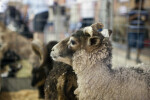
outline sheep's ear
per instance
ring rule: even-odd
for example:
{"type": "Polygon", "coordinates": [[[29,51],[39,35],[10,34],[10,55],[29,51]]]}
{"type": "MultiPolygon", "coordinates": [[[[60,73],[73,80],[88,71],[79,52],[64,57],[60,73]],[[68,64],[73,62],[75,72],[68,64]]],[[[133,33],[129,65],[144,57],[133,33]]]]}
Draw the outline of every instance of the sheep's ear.
{"type": "Polygon", "coordinates": [[[44,48],[43,44],[39,41],[37,40],[35,40],[33,41],[32,41],[31,45],[32,43],[32,48],[36,55],[39,56],[40,59],[42,59],[44,55],[43,52],[45,51],[43,50],[44,48]]]}
{"type": "Polygon", "coordinates": [[[111,36],[112,32],[112,30],[108,29],[103,29],[101,32],[101,33],[104,37],[108,37],[109,38],[111,36]]]}
{"type": "Polygon", "coordinates": [[[89,38],[88,43],[89,47],[90,46],[98,45],[100,42],[100,38],[96,36],[89,38]]]}

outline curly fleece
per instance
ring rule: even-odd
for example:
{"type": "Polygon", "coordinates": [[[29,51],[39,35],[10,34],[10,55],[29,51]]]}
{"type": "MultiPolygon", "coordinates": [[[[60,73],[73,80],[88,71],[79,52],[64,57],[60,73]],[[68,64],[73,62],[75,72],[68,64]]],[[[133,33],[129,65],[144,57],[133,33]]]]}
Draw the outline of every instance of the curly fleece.
{"type": "Polygon", "coordinates": [[[150,70],[147,66],[145,69],[139,68],[143,71],[139,72],[138,72],[137,68],[123,68],[123,67],[116,69],[112,69],[111,64],[111,60],[112,56],[111,51],[112,53],[112,47],[109,41],[110,40],[104,39],[102,45],[96,50],[90,53],[88,53],[83,49],[78,50],[73,56],[73,69],[74,69],[78,79],[77,81],[78,85],[78,87],[74,93],[78,96],[79,100],[150,100],[150,85],[149,87],[150,81],[150,70]]]}

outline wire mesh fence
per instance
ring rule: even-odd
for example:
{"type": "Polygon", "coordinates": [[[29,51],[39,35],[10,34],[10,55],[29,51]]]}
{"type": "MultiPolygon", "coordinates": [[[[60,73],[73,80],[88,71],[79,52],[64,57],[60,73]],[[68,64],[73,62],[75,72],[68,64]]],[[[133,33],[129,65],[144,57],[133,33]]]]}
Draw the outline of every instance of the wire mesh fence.
{"type": "MultiPolygon", "coordinates": [[[[137,20],[136,26],[135,24],[132,26],[131,24],[132,23],[128,21],[130,20],[129,18],[131,11],[136,12],[141,16],[145,13],[149,14],[149,9],[148,5],[149,1],[147,0],[145,0],[144,4],[144,6],[140,0],[139,3],[140,1],[139,6],[139,8],[138,9],[133,11],[134,8],[135,10],[136,5],[135,0],[125,0],[119,1],[115,0],[114,3],[114,25],[113,23],[114,27],[114,33],[113,40],[122,44],[126,44],[126,51],[128,47],[129,42],[128,44],[130,37],[131,39],[131,35],[129,38],[129,33],[136,33],[138,34],[136,34],[138,38],[142,37],[139,35],[141,35],[140,31],[143,31],[141,32],[145,31],[140,29],[141,28],[137,28],[134,32],[131,31],[132,27],[134,27],[134,26],[139,27],[141,26],[140,20],[141,19],[137,20]],[[145,10],[146,8],[145,12],[141,9],[143,9],[143,6],[145,10]]],[[[147,56],[149,56],[149,45],[148,47],[149,43],[149,26],[148,21],[149,23],[149,17],[147,17],[147,21],[146,25],[144,25],[146,31],[145,32],[146,33],[143,33],[145,37],[143,37],[143,41],[142,41],[139,39],[132,38],[131,41],[135,44],[141,44],[139,43],[142,42],[144,43],[141,43],[142,44],[144,45],[144,49],[143,49],[142,53],[144,56],[146,52],[147,56]]],[[[134,55],[134,53],[136,54],[134,58],[132,56],[132,59],[136,59],[137,54],[135,52],[139,53],[138,52],[138,48],[137,45],[136,45],[135,50],[134,48],[132,52],[134,55]]],[[[127,63],[129,62],[127,58],[129,57],[126,57],[125,64],[129,64],[127,63]]],[[[148,59],[144,61],[147,64],[149,64],[149,57],[148,59]]],[[[128,56],[127,53],[126,56],[128,56]]]]}

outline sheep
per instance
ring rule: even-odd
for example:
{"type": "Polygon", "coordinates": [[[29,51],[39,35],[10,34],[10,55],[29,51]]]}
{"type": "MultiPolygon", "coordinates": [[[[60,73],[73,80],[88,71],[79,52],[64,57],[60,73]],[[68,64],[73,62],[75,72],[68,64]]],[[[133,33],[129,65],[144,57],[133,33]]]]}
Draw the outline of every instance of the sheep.
{"type": "Polygon", "coordinates": [[[32,72],[33,76],[32,81],[32,86],[37,86],[39,90],[40,96],[42,99],[44,96],[43,90],[44,91],[45,91],[45,99],[48,100],[76,100],[76,98],[74,94],[74,91],[77,87],[77,81],[76,76],[71,67],[70,66],[60,62],[54,62],[50,56],[49,55],[51,51],[51,48],[58,42],[54,41],[50,41],[48,44],[44,45],[39,42],[41,41],[33,41],[32,43],[32,47],[34,51],[41,59],[40,65],[34,68],[33,68],[32,72]],[[45,90],[44,88],[44,82],[45,84],[45,90]]]}
{"type": "Polygon", "coordinates": [[[41,41],[35,40],[33,41],[32,42],[32,48],[35,53],[41,60],[39,66],[37,66],[33,67],[32,72],[32,79],[31,84],[33,87],[37,87],[39,92],[39,98],[43,98],[44,100],[44,84],[47,76],[49,72],[53,67],[53,61],[51,57],[49,55],[48,57],[50,50],[51,52],[51,48],[58,42],[56,41],[52,41],[45,45],[40,42],[41,41]]]}
{"type": "Polygon", "coordinates": [[[74,92],[77,87],[77,78],[71,66],[68,65],[60,62],[54,62],[53,69],[50,71],[45,83],[45,100],[77,100],[76,95],[75,96],[74,92]]]}
{"type": "Polygon", "coordinates": [[[4,57],[0,60],[1,64],[0,68],[1,70],[0,71],[0,75],[3,77],[15,77],[16,72],[20,70],[22,67],[23,66],[19,63],[18,63],[21,59],[20,60],[20,56],[17,55],[14,51],[10,50],[9,50],[4,53],[4,57]],[[9,66],[9,70],[6,70],[6,66],[8,65],[9,66]]]}
{"type": "Polygon", "coordinates": [[[39,94],[39,98],[44,99],[44,85],[46,78],[46,70],[45,69],[47,68],[42,67],[38,68],[34,67],[32,70],[32,77],[31,84],[33,87],[37,87],[38,89],[39,94]]]}
{"type": "Polygon", "coordinates": [[[20,60],[20,56],[17,55],[14,51],[10,50],[9,50],[5,52],[4,55],[4,56],[1,60],[1,66],[0,67],[2,68],[7,65],[15,62],[20,60]]]}
{"type": "Polygon", "coordinates": [[[0,61],[3,57],[5,52],[9,50],[11,50],[16,53],[16,54],[20,56],[20,59],[25,59],[29,61],[31,65],[32,64],[34,66],[39,65],[39,59],[34,53],[32,49],[31,42],[30,40],[17,33],[10,30],[2,23],[0,23],[0,61]]]}
{"type": "Polygon", "coordinates": [[[113,69],[111,59],[112,61],[112,46],[110,41],[109,38],[111,34],[111,31],[107,30],[107,32],[104,32],[101,23],[97,23],[88,27],[81,29],[77,31],[69,37],[61,41],[52,48],[51,57],[56,61],[60,61],[68,64],[72,66],[77,76],[77,78],[78,88],[74,91],[77,96],[79,100],[150,100],[150,68],[145,66],[134,68],[135,67],[129,68],[121,67],[113,69]],[[92,32],[91,30],[92,27],[92,32]],[[103,35],[106,34],[108,35],[103,35]]]}

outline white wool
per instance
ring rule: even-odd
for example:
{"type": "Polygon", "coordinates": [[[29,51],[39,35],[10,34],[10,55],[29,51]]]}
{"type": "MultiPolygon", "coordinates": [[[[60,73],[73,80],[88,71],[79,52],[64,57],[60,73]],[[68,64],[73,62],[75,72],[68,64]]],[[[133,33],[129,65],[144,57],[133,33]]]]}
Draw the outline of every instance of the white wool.
{"type": "MultiPolygon", "coordinates": [[[[79,99],[80,100],[150,100],[149,93],[147,86],[148,86],[145,80],[146,76],[147,75],[137,73],[135,70],[131,70],[130,68],[114,69],[113,73],[112,71],[111,73],[106,63],[101,60],[105,58],[105,57],[100,54],[105,54],[108,56],[107,51],[105,53],[103,52],[96,52],[98,51],[93,52],[90,54],[88,53],[84,50],[79,50],[74,54],[73,61],[73,66],[72,66],[74,70],[77,75],[78,81],[77,79],[78,87],[74,93],[76,94],[79,99]]],[[[107,62],[111,63],[110,61],[107,62]]],[[[146,70],[145,68],[144,73],[146,70]]],[[[149,70],[150,72],[150,69],[146,69],[149,70]]],[[[107,58],[110,59],[112,58],[107,58]]]]}
{"type": "Polygon", "coordinates": [[[89,33],[91,37],[92,35],[93,37],[93,30],[91,26],[87,26],[89,27],[85,27],[83,30],[84,33],[89,33]]]}
{"type": "Polygon", "coordinates": [[[101,34],[105,37],[109,37],[109,33],[108,29],[103,29],[101,32],[101,34]]]}

